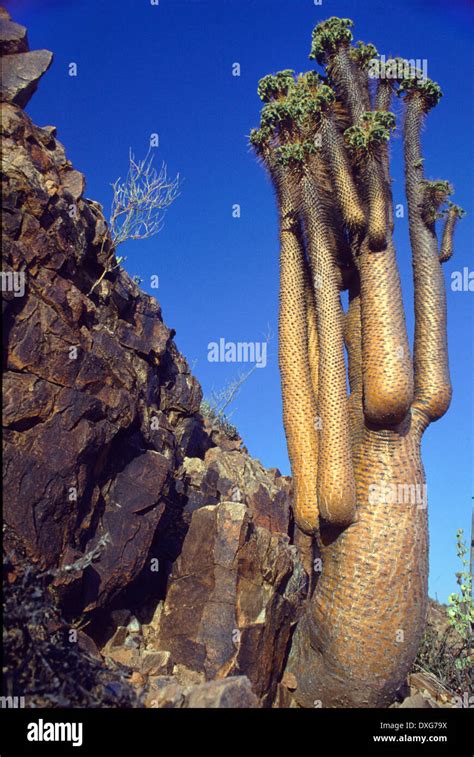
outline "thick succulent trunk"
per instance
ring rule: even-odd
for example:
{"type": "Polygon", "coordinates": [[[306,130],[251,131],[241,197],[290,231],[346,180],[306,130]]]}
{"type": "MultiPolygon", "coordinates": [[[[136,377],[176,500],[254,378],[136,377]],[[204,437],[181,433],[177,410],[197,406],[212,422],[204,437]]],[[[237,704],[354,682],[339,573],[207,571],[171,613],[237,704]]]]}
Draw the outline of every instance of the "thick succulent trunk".
{"type": "Polygon", "coordinates": [[[308,273],[306,269],[299,225],[295,220],[295,203],[290,182],[282,175],[277,182],[280,205],[280,298],[279,321],[279,363],[283,402],[283,416],[290,460],[294,474],[295,500],[295,517],[301,528],[310,532],[315,531],[318,515],[316,498],[317,466],[318,449],[314,425],[316,414],[316,405],[313,384],[316,379],[310,368],[316,361],[309,361],[309,354],[315,351],[317,335],[314,322],[309,329],[309,319],[314,317],[314,305],[308,291],[308,273]],[[303,448],[306,454],[301,454],[303,448]]]}
{"type": "Polygon", "coordinates": [[[319,511],[324,518],[339,525],[345,525],[352,522],[355,503],[355,486],[351,463],[351,445],[344,354],[343,314],[341,306],[336,274],[324,210],[324,206],[319,197],[315,184],[307,174],[302,182],[303,215],[311,270],[316,289],[315,302],[319,362],[317,400],[318,445],[317,497],[319,511]]]}
{"type": "MultiPolygon", "coordinates": [[[[405,96],[404,151],[407,203],[414,278],[415,330],[412,359],[406,328],[403,301],[392,234],[393,214],[387,142],[395,119],[387,116],[396,83],[390,80],[379,84],[372,113],[364,56],[349,46],[351,20],[331,18],[314,29],[311,56],[327,64],[324,84],[307,73],[290,81],[285,70],[283,87],[270,75],[264,91],[274,90],[253,143],[264,147],[267,164],[285,165],[299,198],[294,207],[303,234],[297,256],[288,254],[288,239],[282,234],[282,292],[280,312],[280,358],[287,439],[295,482],[295,522],[301,531],[313,533],[322,559],[322,573],[316,582],[312,568],[310,584],[316,586],[293,638],[287,667],[296,680],[295,699],[303,707],[380,707],[389,705],[411,668],[421,639],[427,602],[428,545],[426,492],[420,453],[421,436],[428,424],[445,414],[451,398],[446,331],[446,299],[441,264],[451,256],[453,229],[463,210],[450,202],[440,251],[433,217],[424,211],[431,192],[444,194],[446,182],[425,182],[419,137],[423,118],[442,96],[437,84],[409,72],[397,90],[405,96]],[[349,287],[348,312],[342,312],[339,291],[349,287]],[[317,410],[317,448],[311,415],[317,410]],[[308,320],[306,340],[303,328],[306,305],[308,320]],[[303,291],[310,281],[314,298],[303,291]],[[314,402],[306,401],[311,389],[314,402]]],[[[306,538],[298,531],[295,543],[303,546],[306,566],[310,556],[306,538]]]]}
{"type": "Polygon", "coordinates": [[[427,516],[423,469],[420,456],[420,431],[413,419],[409,418],[395,431],[375,431],[364,427],[354,436],[354,465],[357,487],[357,521],[343,531],[333,529],[321,531],[322,574],[318,582],[307,614],[297,629],[290,658],[289,669],[296,674],[298,682],[295,699],[303,707],[383,707],[393,702],[393,693],[400,687],[411,667],[422,635],[427,599],[428,549],[427,516]]]}
{"type": "Polygon", "coordinates": [[[405,172],[409,217],[409,226],[413,265],[415,296],[415,336],[414,340],[415,406],[432,422],[444,415],[450,404],[452,392],[448,363],[446,294],[435,230],[423,221],[420,211],[422,199],[423,174],[420,139],[420,133],[424,115],[422,102],[416,96],[411,98],[407,106],[404,129],[405,172]]]}

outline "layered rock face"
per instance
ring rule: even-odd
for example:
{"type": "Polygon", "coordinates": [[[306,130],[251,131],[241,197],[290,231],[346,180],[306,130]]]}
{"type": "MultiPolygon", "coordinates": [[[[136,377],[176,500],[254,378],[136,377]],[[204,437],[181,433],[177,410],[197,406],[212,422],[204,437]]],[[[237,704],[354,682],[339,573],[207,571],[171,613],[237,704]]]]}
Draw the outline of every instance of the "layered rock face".
{"type": "MultiPolygon", "coordinates": [[[[284,669],[290,638],[305,597],[307,578],[290,537],[290,481],[275,470],[268,471],[250,457],[239,439],[230,439],[210,428],[199,412],[202,391],[163,320],[159,302],[143,292],[118,265],[102,208],[84,196],[84,176],[73,168],[52,126],[36,127],[23,109],[52,60],[48,51],[29,52],[25,28],[13,23],[1,10],[1,48],[6,60],[2,82],[3,201],[4,427],[4,544],[13,566],[25,559],[41,571],[53,571],[55,593],[70,619],[79,616],[107,619],[107,637],[119,626],[131,596],[148,638],[122,660],[150,706],[254,707],[274,705],[284,669]],[[159,666],[156,660],[166,659],[164,680],[159,666]]],[[[99,647],[108,639],[95,635],[99,647]]]]}
{"type": "Polygon", "coordinates": [[[183,551],[174,568],[159,624],[157,648],[169,650],[174,660],[192,670],[202,672],[207,680],[246,672],[255,691],[265,704],[272,703],[281,673],[279,661],[285,659],[290,636],[291,624],[304,597],[306,578],[294,546],[289,548],[287,538],[254,524],[246,505],[230,502],[201,508],[194,513],[183,551]]]}

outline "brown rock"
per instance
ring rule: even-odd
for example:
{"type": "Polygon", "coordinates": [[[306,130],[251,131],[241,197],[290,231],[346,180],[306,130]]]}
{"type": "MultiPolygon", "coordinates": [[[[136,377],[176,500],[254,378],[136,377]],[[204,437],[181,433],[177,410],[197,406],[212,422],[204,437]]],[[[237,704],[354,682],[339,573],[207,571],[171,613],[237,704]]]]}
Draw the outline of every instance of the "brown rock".
{"type": "Polygon", "coordinates": [[[107,654],[110,650],[118,648],[123,646],[127,637],[128,633],[127,628],[123,626],[118,626],[112,637],[109,640],[104,648],[104,654],[107,654]]]}
{"type": "Polygon", "coordinates": [[[204,673],[207,679],[242,674],[248,676],[256,693],[267,704],[271,702],[284,665],[291,625],[295,622],[305,592],[306,578],[294,548],[289,545],[287,538],[253,525],[248,508],[240,503],[227,502],[214,506],[203,507],[195,511],[179,558],[173,570],[161,619],[157,645],[169,649],[175,662],[204,673]]]}
{"type": "Polygon", "coordinates": [[[412,708],[416,709],[425,708],[437,708],[438,706],[435,701],[422,695],[418,693],[405,699],[400,705],[400,708],[412,708]]]}
{"type": "Polygon", "coordinates": [[[272,704],[272,708],[279,709],[283,708],[285,709],[294,708],[298,708],[298,705],[292,694],[292,691],[288,688],[282,683],[279,683],[277,687],[276,695],[274,700],[272,704]]]}
{"type": "Polygon", "coordinates": [[[99,651],[93,639],[89,636],[83,631],[79,629],[78,634],[78,643],[81,649],[91,657],[97,660],[102,661],[102,656],[99,651]]]}
{"type": "Polygon", "coordinates": [[[139,665],[139,652],[135,649],[123,647],[116,647],[107,651],[107,655],[104,656],[119,664],[129,668],[134,669],[139,665]]]}
{"type": "Polygon", "coordinates": [[[0,53],[2,56],[11,54],[27,52],[28,48],[27,33],[26,28],[0,15],[0,53]]]}
{"type": "Polygon", "coordinates": [[[182,479],[184,483],[183,494],[187,500],[185,512],[190,514],[199,507],[227,500],[241,502],[247,505],[251,511],[254,523],[262,526],[271,532],[284,534],[288,534],[290,513],[290,480],[268,471],[256,460],[252,458],[244,451],[233,451],[223,450],[219,447],[212,447],[206,452],[204,460],[189,457],[183,461],[182,479]]]}
{"type": "Polygon", "coordinates": [[[410,693],[413,694],[426,692],[435,699],[443,697],[449,698],[451,696],[451,692],[432,674],[428,672],[421,671],[411,674],[408,678],[410,689],[410,693]]]}
{"type": "Polygon", "coordinates": [[[61,182],[63,189],[71,195],[73,199],[78,200],[82,195],[85,189],[85,180],[83,174],[73,169],[68,169],[61,175],[61,182]]]}
{"type": "Polygon", "coordinates": [[[204,673],[198,671],[192,670],[181,664],[177,664],[173,666],[173,676],[175,681],[186,688],[192,686],[199,685],[206,682],[206,679],[204,673]]]}
{"type": "Polygon", "coordinates": [[[89,578],[85,585],[88,610],[101,605],[131,581],[143,568],[159,521],[163,513],[164,505],[159,501],[163,486],[169,471],[169,461],[159,453],[150,450],[133,459],[115,479],[106,496],[107,503],[102,519],[101,530],[96,533],[96,542],[104,533],[109,535],[109,543],[102,553],[100,561],[94,569],[94,579],[89,578]]]}
{"type": "Polygon", "coordinates": [[[140,673],[136,671],[134,671],[130,677],[130,684],[133,686],[139,687],[143,687],[146,683],[144,676],[140,673]]]}
{"type": "Polygon", "coordinates": [[[153,676],[170,675],[173,671],[173,663],[170,652],[166,651],[156,651],[144,650],[141,655],[141,665],[140,670],[143,675],[153,676]]]}
{"type": "Polygon", "coordinates": [[[150,679],[147,692],[144,701],[145,707],[152,708],[179,708],[184,705],[185,697],[185,691],[184,687],[178,684],[172,676],[161,677],[150,679]]]}
{"type": "Polygon", "coordinates": [[[27,104],[36,90],[40,79],[50,66],[53,59],[52,53],[46,50],[36,50],[38,51],[24,52],[5,56],[2,61],[2,77],[0,95],[2,101],[12,102],[24,108],[27,104]]]}
{"type": "Polygon", "coordinates": [[[69,545],[83,544],[83,552],[75,550],[74,561],[102,544],[101,554],[87,570],[57,578],[56,585],[64,584],[64,599],[70,594],[76,611],[107,604],[114,595],[133,581],[143,568],[161,516],[178,455],[182,460],[180,423],[199,409],[201,389],[171,341],[171,331],[164,325],[159,304],[136,287],[125,272],[116,268],[107,276],[111,297],[100,300],[91,290],[110,254],[110,243],[101,245],[107,226],[98,204],[82,199],[83,177],[71,167],[52,127],[37,128],[18,106],[6,102],[2,109],[2,131],[4,150],[4,228],[3,265],[6,272],[27,271],[21,309],[13,292],[7,292],[3,304],[6,320],[6,371],[4,375],[4,447],[6,543],[22,542],[30,557],[45,567],[71,562],[69,545]],[[76,215],[69,215],[72,198],[76,203],[76,215]],[[157,416],[161,417],[157,431],[150,421],[157,416]],[[55,187],[54,203],[51,199],[51,187],[55,187]]]}
{"type": "Polygon", "coordinates": [[[192,688],[186,695],[185,704],[185,708],[233,708],[257,708],[260,706],[259,701],[252,689],[249,679],[245,676],[236,676],[221,680],[216,680],[208,682],[192,688]]]}
{"type": "Polygon", "coordinates": [[[282,678],[282,685],[290,690],[294,691],[297,687],[297,680],[295,675],[286,670],[282,678]]]}
{"type": "Polygon", "coordinates": [[[219,708],[258,708],[260,704],[258,699],[252,690],[250,682],[245,676],[236,676],[221,680],[216,680],[189,687],[180,686],[173,678],[157,678],[151,683],[145,701],[146,707],[167,708],[196,708],[200,709],[219,708]]]}

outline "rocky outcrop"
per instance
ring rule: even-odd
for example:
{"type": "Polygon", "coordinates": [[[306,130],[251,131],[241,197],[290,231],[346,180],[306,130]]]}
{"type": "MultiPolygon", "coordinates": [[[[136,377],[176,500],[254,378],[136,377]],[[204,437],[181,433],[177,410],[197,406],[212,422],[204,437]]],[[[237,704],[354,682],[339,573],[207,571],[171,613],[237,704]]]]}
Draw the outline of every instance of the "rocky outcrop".
{"type": "Polygon", "coordinates": [[[3,8],[0,14],[0,53],[3,55],[23,53],[28,51],[27,31],[25,27],[12,21],[8,13],[3,8]]]}
{"type": "Polygon", "coordinates": [[[14,583],[16,566],[27,563],[51,579],[49,587],[69,619],[85,614],[90,622],[80,644],[106,662],[122,667],[152,706],[252,707],[272,704],[283,673],[290,637],[304,599],[307,579],[295,548],[291,543],[291,481],[276,470],[267,470],[247,452],[238,436],[210,426],[200,415],[201,387],[174,343],[174,332],[165,325],[158,301],[144,293],[119,265],[101,206],[84,196],[85,180],[69,161],[53,127],[36,127],[23,109],[46,66],[29,70],[26,31],[2,15],[1,43],[8,63],[3,83],[3,262],[2,285],[4,321],[4,535],[14,583]],[[141,620],[131,618],[130,607],[141,620]]]}
{"type": "Polygon", "coordinates": [[[141,570],[162,513],[174,471],[187,453],[175,434],[199,409],[202,391],[172,341],[172,332],[164,325],[158,303],[143,293],[116,263],[101,208],[82,196],[83,177],[72,168],[51,129],[38,129],[16,104],[3,105],[4,192],[4,269],[12,282],[23,281],[24,292],[7,291],[5,304],[4,449],[5,520],[26,547],[30,557],[45,567],[75,560],[105,537],[106,542],[99,566],[89,567],[82,586],[84,606],[91,608],[107,601],[141,570]],[[104,268],[111,269],[98,287],[93,288],[104,268]]]}
{"type": "Polygon", "coordinates": [[[2,56],[0,98],[2,102],[12,102],[22,107],[26,105],[37,88],[39,80],[51,65],[53,57],[52,53],[46,50],[29,51],[26,28],[12,21],[6,11],[3,8],[0,17],[0,52],[2,56]]]}
{"type": "Polygon", "coordinates": [[[267,470],[256,460],[252,459],[245,451],[223,449],[219,446],[208,449],[203,460],[196,458],[185,458],[180,471],[180,483],[176,491],[185,495],[186,503],[184,510],[186,515],[191,516],[194,510],[204,505],[212,505],[225,500],[241,502],[247,505],[251,510],[254,523],[276,533],[288,534],[290,515],[291,487],[290,478],[282,477],[277,469],[267,470]]]}
{"type": "Polygon", "coordinates": [[[273,699],[286,655],[292,627],[305,594],[306,576],[294,546],[290,546],[288,538],[256,525],[247,506],[241,503],[224,502],[218,505],[203,507],[194,512],[190,528],[180,556],[174,567],[160,620],[156,647],[170,651],[174,662],[203,673],[207,681],[235,674],[246,674],[263,703],[270,703],[273,699]]]}

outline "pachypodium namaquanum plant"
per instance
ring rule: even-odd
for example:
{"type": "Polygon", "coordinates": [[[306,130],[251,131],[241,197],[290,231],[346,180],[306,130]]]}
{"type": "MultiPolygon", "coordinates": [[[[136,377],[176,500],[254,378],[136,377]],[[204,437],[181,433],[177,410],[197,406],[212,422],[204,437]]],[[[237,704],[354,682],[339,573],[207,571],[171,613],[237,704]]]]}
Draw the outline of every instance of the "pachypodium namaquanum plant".
{"type": "Polygon", "coordinates": [[[250,142],[269,173],[276,191],[280,226],[280,287],[279,350],[284,422],[294,482],[294,512],[298,543],[310,545],[322,558],[323,568],[293,639],[288,668],[296,678],[295,700],[303,707],[387,707],[412,667],[423,630],[427,601],[428,544],[426,507],[413,494],[425,489],[420,447],[423,431],[447,411],[451,397],[446,336],[446,302],[441,264],[451,257],[453,232],[462,210],[447,200],[453,190],[448,182],[425,180],[419,135],[426,115],[441,97],[440,87],[401,59],[390,59],[379,66],[380,78],[369,77],[370,59],[378,54],[373,45],[352,44],[352,20],[332,18],[315,27],[310,56],[325,68],[323,75],[285,70],[262,79],[257,90],[263,102],[260,127],[251,132],[250,142]],[[415,323],[413,357],[410,352],[395,250],[392,239],[393,219],[388,144],[396,123],[390,108],[395,93],[404,100],[404,155],[409,227],[414,277],[415,323]],[[441,246],[437,240],[436,221],[444,217],[441,246]],[[342,291],[348,291],[348,307],[341,307],[342,291]]]}

